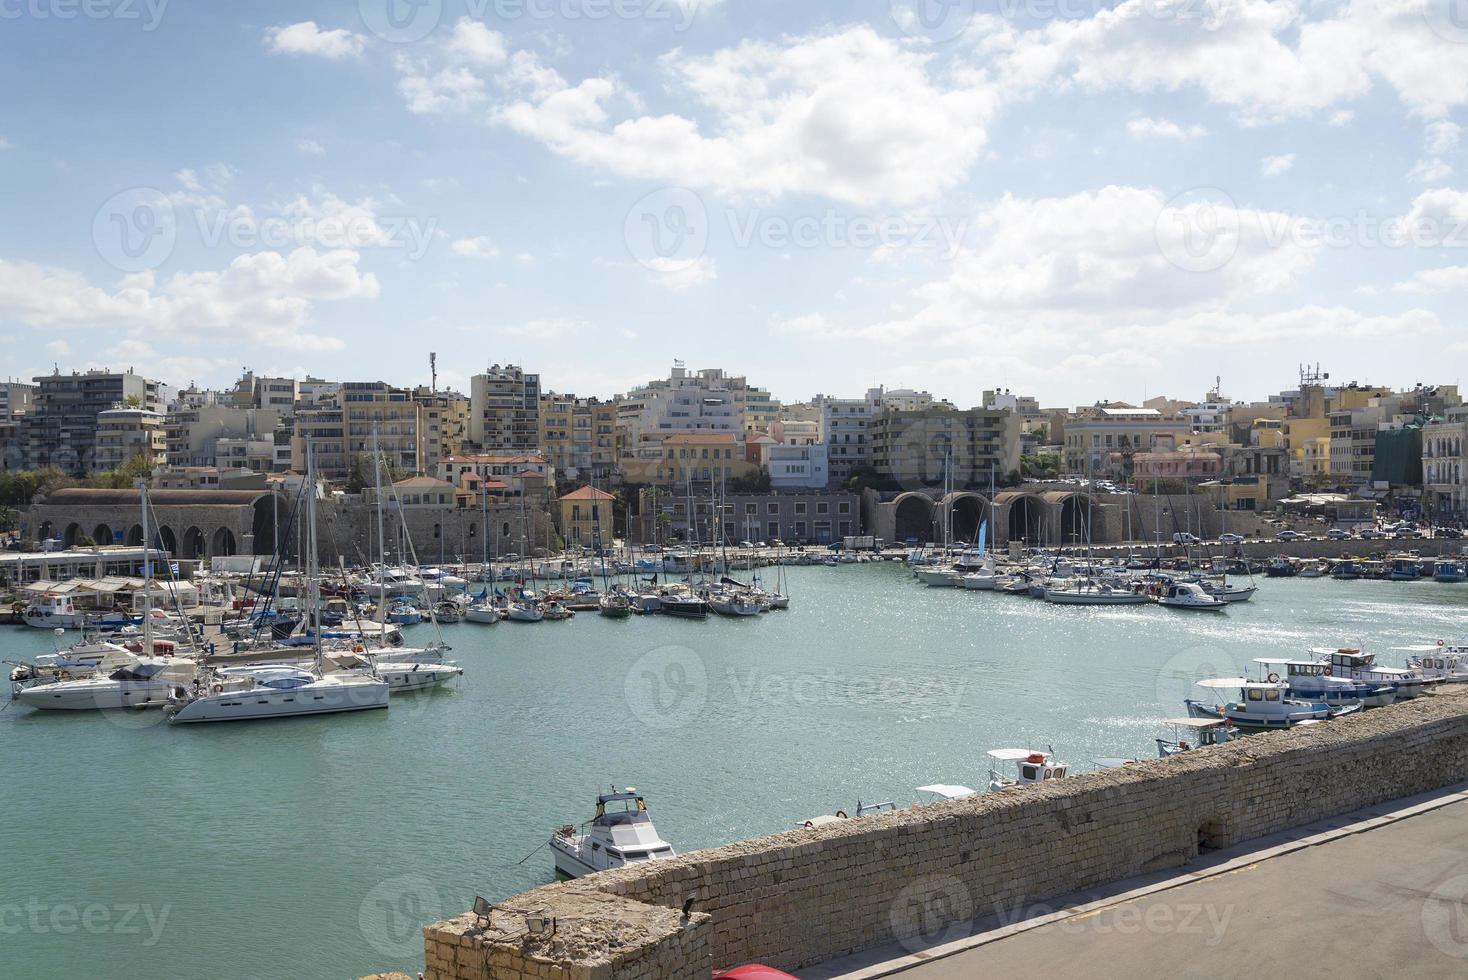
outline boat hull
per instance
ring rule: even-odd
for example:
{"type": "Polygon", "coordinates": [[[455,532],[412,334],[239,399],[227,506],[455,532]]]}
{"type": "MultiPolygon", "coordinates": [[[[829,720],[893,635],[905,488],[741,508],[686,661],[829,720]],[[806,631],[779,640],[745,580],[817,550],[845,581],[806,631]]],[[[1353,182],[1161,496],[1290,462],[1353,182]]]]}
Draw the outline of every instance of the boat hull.
{"type": "Polygon", "coordinates": [[[312,685],[285,690],[261,689],[211,694],[183,704],[170,714],[169,721],[175,724],[255,720],[328,714],[387,708],[390,688],[386,681],[373,683],[332,685],[318,688],[312,685]]]}

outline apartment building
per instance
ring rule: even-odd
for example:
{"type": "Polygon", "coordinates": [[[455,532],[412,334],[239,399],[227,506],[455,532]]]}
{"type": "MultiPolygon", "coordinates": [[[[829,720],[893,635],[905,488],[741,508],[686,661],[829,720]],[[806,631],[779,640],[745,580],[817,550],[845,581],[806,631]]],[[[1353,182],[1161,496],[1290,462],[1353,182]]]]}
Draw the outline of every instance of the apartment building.
{"type": "Polygon", "coordinates": [[[1135,453],[1171,450],[1192,433],[1192,420],[1182,417],[1165,415],[1157,409],[1101,406],[1082,410],[1065,422],[1063,464],[1065,472],[1097,476],[1124,477],[1129,467],[1128,461],[1135,453]]]}
{"type": "Polygon", "coordinates": [[[159,382],[142,377],[131,370],[116,373],[105,369],[94,369],[83,372],[59,373],[37,377],[30,410],[22,419],[20,432],[23,436],[25,467],[32,469],[55,467],[73,475],[81,476],[107,468],[96,462],[96,438],[99,415],[117,406],[133,407],[157,413],[163,410],[163,392],[159,382]]]}
{"type": "Polygon", "coordinates": [[[975,486],[992,487],[1019,468],[1020,419],[1008,410],[973,408],[963,411],[941,403],[922,410],[886,410],[878,412],[871,423],[872,464],[879,473],[906,487],[948,484],[954,487],[975,486]]]}
{"type": "Polygon", "coordinates": [[[1444,415],[1431,420],[1423,427],[1422,438],[1423,478],[1426,502],[1439,515],[1468,516],[1468,462],[1463,452],[1468,443],[1468,406],[1457,406],[1448,409],[1444,415]]]}
{"type": "Polygon", "coordinates": [[[495,364],[471,379],[468,441],[482,452],[535,452],[539,449],[540,433],[539,415],[541,388],[539,375],[525,372],[520,366],[495,364]]]}
{"type": "Polygon", "coordinates": [[[165,418],[162,413],[145,409],[120,406],[98,413],[95,439],[94,470],[101,471],[116,469],[142,455],[147,461],[150,469],[166,462],[165,418]]]}

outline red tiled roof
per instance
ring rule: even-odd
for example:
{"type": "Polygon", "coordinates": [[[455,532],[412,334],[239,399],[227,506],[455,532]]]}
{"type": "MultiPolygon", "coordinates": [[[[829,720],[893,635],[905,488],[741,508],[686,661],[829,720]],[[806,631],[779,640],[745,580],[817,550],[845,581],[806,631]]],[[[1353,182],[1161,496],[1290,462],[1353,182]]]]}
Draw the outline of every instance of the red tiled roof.
{"type": "Polygon", "coordinates": [[[559,500],[610,500],[615,499],[613,495],[587,485],[560,497],[559,500]]]}

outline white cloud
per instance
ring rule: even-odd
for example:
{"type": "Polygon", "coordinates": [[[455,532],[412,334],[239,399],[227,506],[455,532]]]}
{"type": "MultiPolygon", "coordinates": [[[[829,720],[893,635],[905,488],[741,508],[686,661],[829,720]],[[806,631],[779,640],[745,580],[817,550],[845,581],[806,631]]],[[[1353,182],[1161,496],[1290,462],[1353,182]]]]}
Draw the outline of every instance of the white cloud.
{"type": "Polygon", "coordinates": [[[454,254],[462,257],[478,259],[490,259],[497,258],[500,254],[499,249],[488,236],[479,236],[470,238],[462,238],[452,242],[451,249],[454,254]]]}
{"type": "Polygon", "coordinates": [[[488,29],[483,23],[466,17],[457,22],[446,45],[446,51],[479,65],[500,66],[507,61],[508,51],[503,34],[488,29]]]}
{"type": "Polygon", "coordinates": [[[835,32],[774,42],[752,41],[699,57],[676,49],[660,60],[670,88],[694,107],[688,114],[645,115],[640,98],[613,75],[589,78],[573,85],[529,51],[517,51],[491,70],[466,58],[466,45],[453,41],[419,57],[398,57],[399,91],[413,113],[453,114],[493,107],[486,118],[539,141],[559,155],[621,175],[722,191],[764,194],[813,193],[857,203],[928,201],[961,182],[986,141],[985,126],[996,107],[996,92],[973,77],[949,75],[936,69],[932,54],[909,49],[862,26],[835,32]]]}
{"type": "Polygon", "coordinates": [[[0,259],[0,316],[38,327],[102,327],[119,325],[192,342],[214,334],[238,343],[299,349],[337,349],[344,345],[337,339],[302,332],[310,324],[316,302],[375,298],[380,290],[376,277],[358,269],[359,253],[348,250],[319,252],[308,245],[284,255],[269,250],[236,257],[224,270],[174,274],[159,282],[151,272],[125,276],[112,292],[92,285],[74,271],[0,259]]]}
{"type": "Polygon", "coordinates": [[[365,38],[344,29],[323,30],[313,21],[305,21],[283,26],[274,26],[267,29],[264,38],[267,49],[272,53],[279,54],[316,56],[334,60],[359,56],[365,48],[365,38]]]}
{"type": "Polygon", "coordinates": [[[1438,188],[1423,192],[1415,200],[1403,222],[1410,227],[1423,230],[1441,240],[1453,237],[1458,246],[1468,244],[1464,237],[1468,230],[1468,192],[1445,188],[1438,188]]]}
{"type": "Polygon", "coordinates": [[[580,335],[584,337],[586,333],[595,329],[596,325],[591,321],[583,319],[560,317],[534,319],[518,325],[502,328],[503,333],[519,336],[524,335],[529,340],[541,340],[558,339],[574,335],[580,335]]]}
{"type": "Polygon", "coordinates": [[[1458,124],[1445,120],[1428,123],[1425,129],[1425,146],[1428,153],[1434,155],[1444,154],[1456,148],[1459,144],[1461,136],[1461,128],[1458,124]]]}
{"type": "Polygon", "coordinates": [[[71,348],[69,342],[59,339],[48,342],[45,346],[45,350],[52,355],[59,357],[65,357],[71,353],[71,348]]]}
{"type": "Polygon", "coordinates": [[[13,148],[13,143],[4,137],[0,137],[0,151],[9,150],[13,148]]]}
{"type": "Polygon", "coordinates": [[[648,260],[642,263],[652,274],[653,280],[658,284],[672,291],[682,291],[718,278],[716,264],[713,258],[708,256],[703,256],[691,261],[668,258],[659,258],[648,260]]]}
{"type": "Polygon", "coordinates": [[[1419,293],[1442,292],[1468,288],[1468,266],[1452,266],[1418,271],[1410,280],[1396,284],[1393,288],[1396,292],[1411,293],[1419,293]]]}
{"type": "Polygon", "coordinates": [[[1267,156],[1261,161],[1260,172],[1263,177],[1270,178],[1282,175],[1292,169],[1296,159],[1296,154],[1292,153],[1274,156],[1267,156]]]}
{"type": "Polygon", "coordinates": [[[1203,125],[1196,124],[1185,127],[1169,120],[1149,117],[1139,117],[1130,121],[1127,128],[1130,134],[1139,138],[1157,138],[1184,141],[1205,137],[1209,132],[1203,125]]]}
{"type": "Polygon", "coordinates": [[[324,146],[319,142],[313,139],[300,139],[295,144],[297,151],[308,156],[324,156],[326,153],[324,146]]]}
{"type": "Polygon", "coordinates": [[[1439,183],[1452,175],[1453,171],[1452,166],[1438,158],[1419,160],[1408,173],[1408,179],[1420,183],[1428,184],[1439,183]]]}

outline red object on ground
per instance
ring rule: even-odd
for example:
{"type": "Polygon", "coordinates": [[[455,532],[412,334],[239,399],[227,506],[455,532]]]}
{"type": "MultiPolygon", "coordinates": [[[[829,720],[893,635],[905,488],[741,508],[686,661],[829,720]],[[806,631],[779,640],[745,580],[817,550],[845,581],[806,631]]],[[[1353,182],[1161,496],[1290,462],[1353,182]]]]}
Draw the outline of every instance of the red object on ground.
{"type": "Polygon", "coordinates": [[[797,980],[793,976],[777,969],[758,964],[750,964],[734,968],[722,973],[714,974],[714,980],[797,980]]]}

